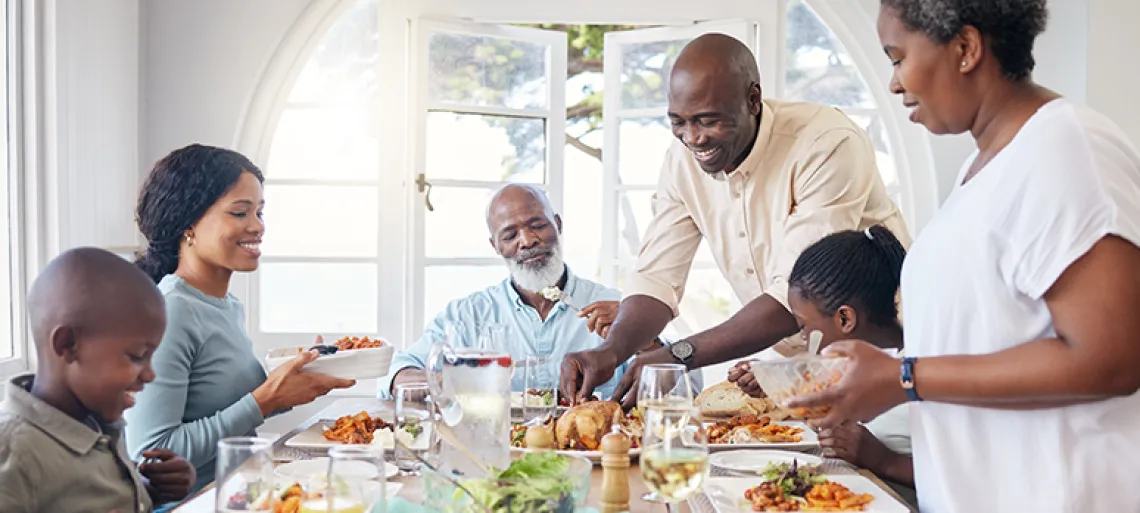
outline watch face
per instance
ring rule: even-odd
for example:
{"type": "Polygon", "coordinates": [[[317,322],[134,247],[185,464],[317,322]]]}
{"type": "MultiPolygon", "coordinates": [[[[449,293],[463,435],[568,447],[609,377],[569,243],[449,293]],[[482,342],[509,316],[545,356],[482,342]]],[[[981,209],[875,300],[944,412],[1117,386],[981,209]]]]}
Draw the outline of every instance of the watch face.
{"type": "Polygon", "coordinates": [[[675,358],[684,361],[691,357],[693,353],[692,345],[686,341],[679,341],[671,346],[671,352],[675,358]]]}

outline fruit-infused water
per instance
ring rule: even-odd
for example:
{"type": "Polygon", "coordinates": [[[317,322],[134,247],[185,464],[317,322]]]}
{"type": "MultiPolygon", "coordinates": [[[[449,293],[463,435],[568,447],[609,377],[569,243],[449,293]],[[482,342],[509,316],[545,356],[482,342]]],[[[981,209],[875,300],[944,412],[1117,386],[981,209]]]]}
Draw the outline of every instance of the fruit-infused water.
{"type": "MultiPolygon", "coordinates": [[[[437,394],[442,423],[454,433],[459,442],[485,465],[503,469],[510,464],[509,434],[510,428],[510,385],[513,371],[510,355],[476,350],[462,349],[442,358],[439,380],[442,390],[437,394]]],[[[444,442],[440,452],[444,471],[457,471],[467,475],[481,475],[477,465],[451,444],[444,442]]]]}

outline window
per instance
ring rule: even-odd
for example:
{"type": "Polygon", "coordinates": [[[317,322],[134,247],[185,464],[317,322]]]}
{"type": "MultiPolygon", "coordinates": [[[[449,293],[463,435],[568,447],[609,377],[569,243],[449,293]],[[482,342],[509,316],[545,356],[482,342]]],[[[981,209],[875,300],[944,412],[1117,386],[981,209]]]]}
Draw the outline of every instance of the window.
{"type": "Polygon", "coordinates": [[[17,131],[13,129],[15,123],[17,79],[16,54],[18,33],[11,1],[0,5],[0,17],[4,21],[0,28],[0,57],[4,71],[4,79],[0,81],[0,115],[4,121],[0,125],[0,160],[3,170],[0,180],[0,376],[7,376],[26,370],[28,366],[26,338],[22,335],[22,322],[17,322],[16,295],[19,291],[19,279],[18,230],[12,229],[19,225],[18,206],[19,177],[13,171],[18,154],[17,131]]]}
{"type": "Polygon", "coordinates": [[[449,302],[499,282],[508,275],[503,262],[490,244],[484,214],[492,192],[511,181],[538,185],[546,191],[556,209],[562,205],[563,167],[562,152],[565,136],[565,98],[567,39],[562,32],[512,26],[448,23],[419,20],[415,32],[415,94],[419,97],[416,115],[421,136],[415,152],[419,162],[411,180],[420,194],[412,206],[413,226],[412,304],[419,306],[410,312],[412,326],[419,328],[449,302]]]}
{"type": "Polygon", "coordinates": [[[878,167],[888,192],[895,203],[905,210],[896,163],[892,155],[890,142],[883,119],[886,114],[878,107],[875,97],[854,62],[850,54],[834,33],[804,0],[789,0],[786,17],[785,68],[784,97],[789,100],[806,101],[827,104],[841,108],[869,134],[876,150],[878,167]]]}
{"type": "Polygon", "coordinates": [[[379,125],[382,121],[377,111],[378,0],[354,2],[334,23],[312,51],[282,104],[264,165],[267,230],[260,269],[251,280],[251,325],[255,334],[267,338],[306,334],[300,345],[311,339],[311,334],[373,334],[378,332],[379,266],[399,264],[383,260],[380,248],[380,166],[379,125]]]}

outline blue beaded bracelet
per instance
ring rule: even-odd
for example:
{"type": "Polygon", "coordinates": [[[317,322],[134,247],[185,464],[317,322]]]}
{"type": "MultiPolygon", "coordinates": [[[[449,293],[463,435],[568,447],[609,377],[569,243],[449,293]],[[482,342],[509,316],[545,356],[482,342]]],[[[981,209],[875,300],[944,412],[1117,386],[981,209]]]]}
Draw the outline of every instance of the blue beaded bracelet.
{"type": "Polygon", "coordinates": [[[900,369],[900,383],[906,394],[909,401],[922,401],[921,397],[916,393],[914,379],[913,368],[918,358],[915,357],[903,357],[900,369]]]}

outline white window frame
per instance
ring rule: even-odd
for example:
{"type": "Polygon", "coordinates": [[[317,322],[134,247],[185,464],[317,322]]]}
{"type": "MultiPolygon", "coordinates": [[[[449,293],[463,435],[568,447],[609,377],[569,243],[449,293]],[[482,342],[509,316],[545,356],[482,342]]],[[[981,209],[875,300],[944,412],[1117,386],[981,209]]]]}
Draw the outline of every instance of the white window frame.
{"type": "Polygon", "coordinates": [[[24,216],[36,202],[25,202],[25,197],[34,197],[40,190],[35,180],[27,180],[35,176],[31,161],[25,165],[26,143],[35,139],[22,136],[26,130],[35,130],[34,118],[24,119],[27,108],[24,102],[23,64],[30,57],[34,57],[35,47],[25,47],[22,27],[27,21],[35,19],[35,9],[25,11],[23,2],[6,2],[0,9],[0,17],[6,25],[6,36],[0,44],[7,63],[6,80],[5,136],[4,163],[6,170],[8,205],[8,229],[6,235],[10,243],[9,268],[0,271],[8,273],[11,310],[0,314],[10,316],[11,333],[0,335],[8,337],[12,343],[13,357],[0,360],[0,377],[4,378],[31,370],[36,363],[25,313],[24,291],[27,290],[28,262],[35,262],[41,254],[25,242],[36,242],[35,216],[24,216]]]}
{"type": "MultiPolygon", "coordinates": [[[[411,307],[407,309],[404,333],[418,333],[422,331],[427,316],[436,314],[424,311],[424,289],[426,268],[436,266],[503,266],[503,261],[498,258],[472,257],[430,258],[425,255],[427,210],[425,204],[426,191],[421,192],[415,184],[420,174],[426,175],[427,116],[432,112],[518,117],[545,120],[545,181],[538,185],[544,189],[557,212],[562,210],[563,194],[566,98],[565,89],[567,66],[567,39],[563,32],[490,24],[440,21],[432,19],[418,19],[412,26],[413,64],[409,90],[414,92],[416,102],[414,137],[410,142],[414,163],[408,170],[405,181],[411,226],[405,271],[411,282],[405,294],[411,307]],[[428,98],[426,83],[429,75],[429,40],[432,33],[441,33],[491,37],[547,45],[546,66],[547,88],[546,107],[539,109],[517,109],[494,106],[482,106],[452,103],[432,103],[428,98]]],[[[497,189],[509,182],[444,179],[425,177],[433,187],[497,189]]],[[[471,214],[482,215],[482,211],[471,214]]]]}

